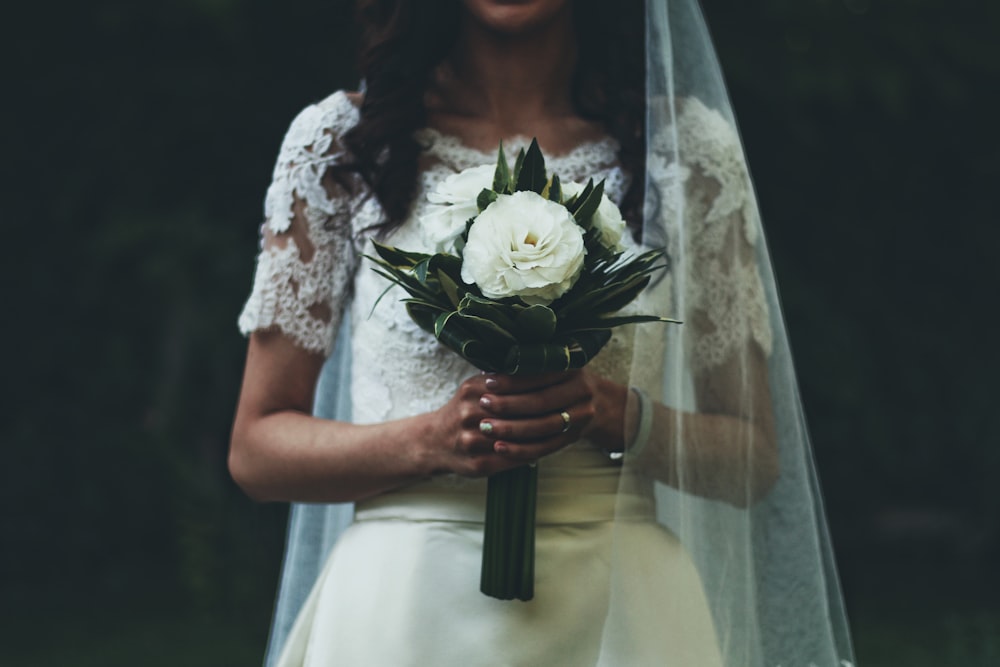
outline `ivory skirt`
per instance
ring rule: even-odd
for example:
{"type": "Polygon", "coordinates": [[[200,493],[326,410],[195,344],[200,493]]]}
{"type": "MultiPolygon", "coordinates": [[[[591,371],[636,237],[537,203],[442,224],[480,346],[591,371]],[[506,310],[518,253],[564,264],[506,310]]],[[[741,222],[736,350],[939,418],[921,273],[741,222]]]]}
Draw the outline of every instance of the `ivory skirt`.
{"type": "Polygon", "coordinates": [[[638,492],[620,492],[620,474],[599,452],[576,446],[540,465],[537,512],[535,598],[529,602],[496,600],[479,593],[486,481],[449,484],[438,480],[422,483],[357,504],[355,522],[342,534],[294,625],[277,663],[282,667],[343,665],[354,667],[538,667],[561,666],[637,667],[660,665],[675,667],[720,667],[721,662],[711,618],[697,571],[674,535],[655,522],[651,496],[638,492]]]}

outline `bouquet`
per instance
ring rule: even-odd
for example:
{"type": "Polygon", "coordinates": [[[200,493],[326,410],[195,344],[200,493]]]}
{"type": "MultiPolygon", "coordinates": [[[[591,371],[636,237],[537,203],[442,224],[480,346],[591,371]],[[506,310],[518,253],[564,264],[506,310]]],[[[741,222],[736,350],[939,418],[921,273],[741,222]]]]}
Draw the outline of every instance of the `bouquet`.
{"type": "MultiPolygon", "coordinates": [[[[562,183],[557,175],[547,176],[543,155],[534,139],[526,151],[521,149],[511,170],[500,144],[497,164],[468,169],[446,179],[429,197],[435,209],[421,220],[440,250],[433,254],[413,252],[376,243],[375,271],[410,294],[404,305],[412,320],[480,370],[510,374],[538,373],[582,368],[610,341],[612,327],[641,322],[676,322],[659,316],[617,314],[645,288],[654,272],[666,268],[664,248],[627,256],[620,241],[627,228],[618,209],[604,193],[604,182],[562,183]]],[[[535,511],[537,472],[535,466],[525,466],[490,476],[488,484],[481,583],[482,592],[495,598],[528,600],[533,598],[535,511]]]]}

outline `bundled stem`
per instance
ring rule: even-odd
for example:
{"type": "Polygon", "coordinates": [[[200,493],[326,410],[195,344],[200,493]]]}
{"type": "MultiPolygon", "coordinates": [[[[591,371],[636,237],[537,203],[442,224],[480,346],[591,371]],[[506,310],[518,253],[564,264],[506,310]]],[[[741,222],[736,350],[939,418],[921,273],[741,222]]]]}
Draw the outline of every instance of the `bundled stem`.
{"type": "Polygon", "coordinates": [[[524,466],[492,475],[488,481],[481,580],[481,592],[496,599],[529,601],[534,595],[535,534],[535,520],[537,497],[537,466],[524,466]]]}

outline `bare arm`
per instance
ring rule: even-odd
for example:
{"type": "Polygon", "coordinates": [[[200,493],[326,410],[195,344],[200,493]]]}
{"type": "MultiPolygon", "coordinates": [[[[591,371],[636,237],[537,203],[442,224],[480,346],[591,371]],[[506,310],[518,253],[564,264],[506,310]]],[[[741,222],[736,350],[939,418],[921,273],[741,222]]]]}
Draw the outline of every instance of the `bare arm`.
{"type": "Polygon", "coordinates": [[[698,412],[680,411],[655,403],[650,442],[640,451],[638,465],[668,485],[705,497],[721,500],[739,507],[745,507],[765,497],[779,475],[777,444],[763,352],[755,347],[749,352],[747,382],[754,384],[749,394],[757,398],[756,405],[738,403],[733,397],[739,395],[725,390],[741,371],[737,362],[732,360],[696,380],[698,412]]]}
{"type": "Polygon", "coordinates": [[[418,443],[426,439],[429,426],[424,419],[418,418],[369,426],[359,426],[315,418],[310,415],[315,383],[323,362],[323,357],[302,350],[277,331],[254,333],[250,338],[243,382],[232,433],[229,466],[234,479],[251,496],[259,500],[330,502],[356,500],[418,479],[430,473],[430,465],[419,446],[401,446],[408,441],[418,443]]]}
{"type": "Polygon", "coordinates": [[[321,356],[304,351],[278,332],[255,332],[250,339],[244,378],[232,434],[228,465],[235,480],[253,499],[310,502],[337,502],[358,500],[444,472],[477,478],[524,464],[524,459],[503,454],[503,445],[497,446],[497,433],[485,434],[480,424],[497,418],[489,407],[500,403],[500,391],[514,393],[523,403],[532,407],[517,418],[521,435],[514,440],[530,460],[536,460],[576,440],[590,421],[584,408],[586,386],[570,382],[568,373],[522,378],[476,375],[462,383],[447,404],[433,412],[379,424],[359,425],[316,418],[310,415],[315,383],[323,362],[321,356]],[[565,408],[577,413],[572,430],[563,433],[559,412],[565,408]]]}
{"type": "MultiPolygon", "coordinates": [[[[766,362],[758,349],[754,360],[755,396],[760,396],[760,404],[749,410],[737,404],[709,378],[702,378],[698,412],[683,412],[655,402],[650,441],[641,450],[637,465],[664,483],[689,492],[744,507],[763,497],[774,483],[778,475],[777,449],[765,372],[766,362]]],[[[634,400],[629,400],[627,387],[584,371],[569,375],[567,384],[580,384],[582,400],[568,410],[574,422],[583,421],[579,433],[609,451],[620,451],[635,438],[638,407],[634,400]]],[[[499,451],[506,457],[522,463],[537,459],[537,452],[531,448],[531,429],[522,417],[528,414],[549,414],[547,428],[549,433],[560,424],[560,417],[550,410],[561,401],[551,393],[570,391],[567,386],[533,394],[503,393],[512,378],[499,377],[500,383],[490,396],[493,416],[487,419],[496,425],[494,433],[499,451]]],[[[733,362],[713,372],[715,382],[724,382],[736,369],[733,362]]]]}

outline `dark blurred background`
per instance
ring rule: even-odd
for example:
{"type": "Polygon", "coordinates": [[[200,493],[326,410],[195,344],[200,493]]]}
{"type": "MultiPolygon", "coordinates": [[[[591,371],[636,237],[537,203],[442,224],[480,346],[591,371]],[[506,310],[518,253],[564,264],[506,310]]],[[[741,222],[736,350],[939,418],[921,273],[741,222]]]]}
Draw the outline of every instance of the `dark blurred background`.
{"type": "MultiPolygon", "coordinates": [[[[5,359],[0,475],[0,665],[256,665],[262,656],[283,543],[285,508],[252,504],[229,480],[224,461],[245,346],[234,321],[250,286],[264,193],[283,132],[298,109],[340,87],[354,87],[351,3],[340,0],[177,0],[167,3],[58,0],[5,6],[3,132],[5,359]]],[[[704,0],[756,180],[794,351],[861,666],[983,666],[1000,664],[1000,484],[1000,428],[993,408],[1000,374],[996,344],[998,214],[994,205],[1000,153],[996,91],[1000,89],[1000,4],[967,0],[704,0]]]]}

